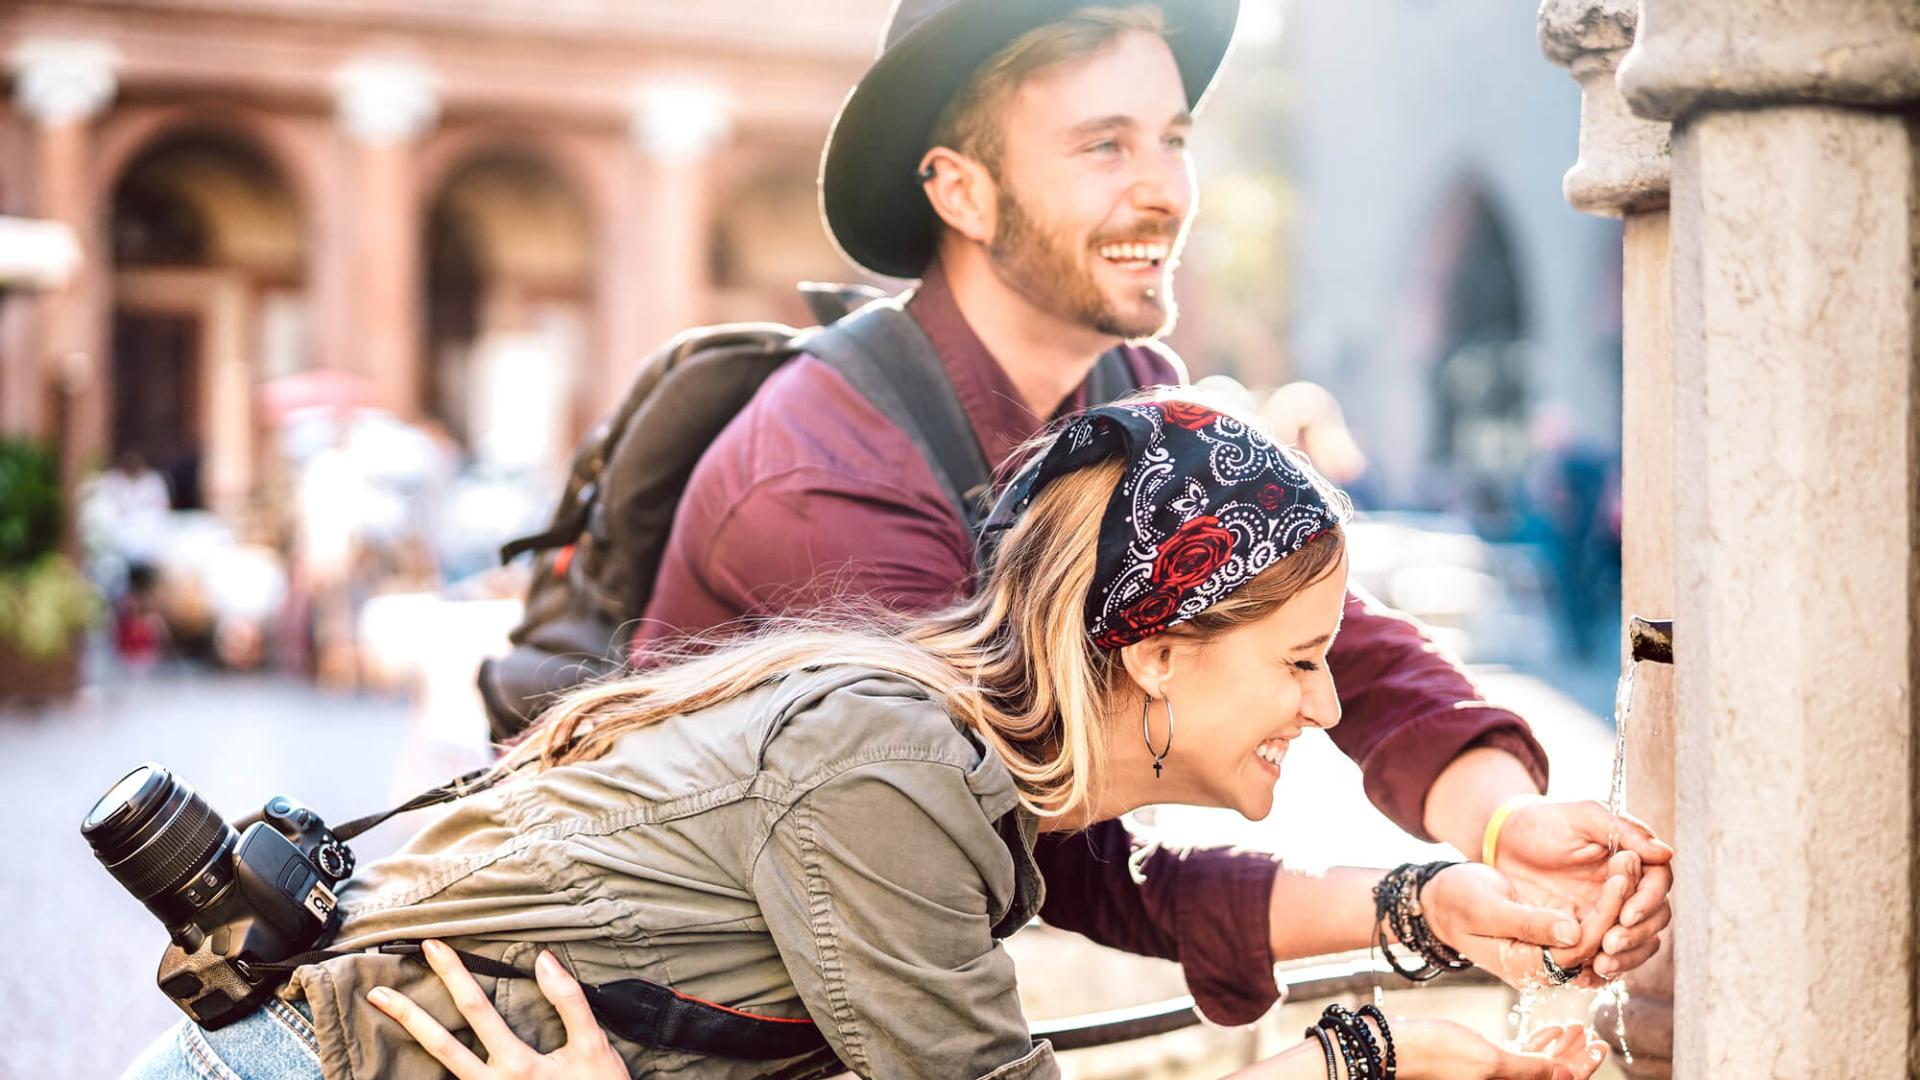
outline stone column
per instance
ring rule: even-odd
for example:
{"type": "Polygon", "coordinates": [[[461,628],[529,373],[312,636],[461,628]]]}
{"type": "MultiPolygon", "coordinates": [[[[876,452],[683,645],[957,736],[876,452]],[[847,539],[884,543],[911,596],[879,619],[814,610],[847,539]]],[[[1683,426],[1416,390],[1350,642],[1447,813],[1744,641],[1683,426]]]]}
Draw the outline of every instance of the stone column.
{"type": "Polygon", "coordinates": [[[68,225],[81,246],[82,262],[77,272],[63,285],[40,294],[33,350],[24,362],[0,368],[7,373],[0,389],[0,409],[6,410],[4,428],[59,438],[64,479],[71,488],[86,463],[107,453],[111,405],[111,383],[103,329],[111,255],[101,231],[90,158],[92,121],[108,107],[117,92],[116,53],[105,43],[85,40],[34,39],[21,43],[9,57],[15,71],[16,107],[34,123],[34,206],[36,216],[68,225]],[[55,388],[55,416],[43,414],[49,380],[55,388]]]}
{"type": "Polygon", "coordinates": [[[1916,404],[1916,222],[1920,220],[1915,108],[1920,101],[1920,10],[1908,0],[1811,0],[1793,5],[1742,0],[1643,0],[1637,36],[1618,81],[1637,116],[1672,122],[1671,236],[1675,413],[1677,875],[1674,1074],[1689,1077],[1906,1077],[1920,1064],[1915,1058],[1916,609],[1920,607],[1920,404],[1916,404]]]}
{"type": "MultiPolygon", "coordinates": [[[[1634,38],[1636,15],[1634,0],[1544,0],[1537,16],[1542,52],[1569,71],[1583,91],[1578,159],[1565,176],[1563,187],[1568,202],[1582,212],[1623,219],[1623,566],[1623,616],[1671,617],[1674,610],[1674,396],[1668,239],[1669,125],[1633,116],[1618,88],[1614,74],[1634,38]]],[[[1645,664],[1636,676],[1635,696],[1627,732],[1627,807],[1664,837],[1675,837],[1674,788],[1673,668],[1645,664]]],[[[1625,978],[1629,993],[1625,1029],[1635,1062],[1624,1069],[1636,1078],[1671,1076],[1673,985],[1671,934],[1660,953],[1625,978]]],[[[1600,1032],[1612,1039],[1619,1019],[1609,1003],[1595,1018],[1600,1032]]]]}
{"type": "Polygon", "coordinates": [[[339,253],[341,278],[334,283],[344,319],[324,331],[332,339],[322,342],[321,353],[330,362],[367,376],[377,404],[404,418],[419,414],[423,387],[421,246],[423,233],[415,171],[415,145],[420,135],[438,118],[438,99],[433,73],[414,61],[389,58],[364,58],[345,65],[336,76],[338,119],[351,144],[350,179],[345,220],[347,242],[339,253]]]}
{"type": "Polygon", "coordinates": [[[630,133],[636,157],[639,198],[631,220],[621,224],[618,278],[632,284],[638,294],[615,298],[631,321],[604,339],[615,352],[606,375],[621,387],[644,353],[677,332],[710,320],[709,301],[715,284],[712,278],[713,152],[731,133],[730,109],[720,90],[707,84],[658,82],[641,87],[633,96],[630,133]]]}

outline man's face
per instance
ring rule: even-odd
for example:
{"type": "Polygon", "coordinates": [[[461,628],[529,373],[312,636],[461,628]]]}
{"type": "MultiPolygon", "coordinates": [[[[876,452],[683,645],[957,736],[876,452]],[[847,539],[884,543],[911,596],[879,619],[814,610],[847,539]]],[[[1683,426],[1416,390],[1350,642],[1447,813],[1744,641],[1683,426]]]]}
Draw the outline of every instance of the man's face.
{"type": "Polygon", "coordinates": [[[1144,338],[1164,333],[1176,317],[1170,280],[1192,208],[1194,183],[1186,139],[1191,123],[1182,81],[1170,50],[1157,35],[1130,32],[1099,54],[1038,72],[1014,90],[1000,119],[1002,150],[995,235],[988,249],[998,277],[1035,304],[1063,319],[1119,338],[1144,338]]]}

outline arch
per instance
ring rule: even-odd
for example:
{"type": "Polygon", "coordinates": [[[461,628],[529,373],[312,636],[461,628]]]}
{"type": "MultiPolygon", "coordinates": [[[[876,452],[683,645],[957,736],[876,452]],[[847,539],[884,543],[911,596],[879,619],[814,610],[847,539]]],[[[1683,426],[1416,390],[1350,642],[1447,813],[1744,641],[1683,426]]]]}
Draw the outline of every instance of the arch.
{"type": "Polygon", "coordinates": [[[103,189],[105,244],[112,266],[107,342],[111,450],[138,453],[166,473],[179,506],[234,510],[245,503],[255,477],[255,384],[262,376],[303,366],[306,281],[314,227],[303,207],[301,177],[240,125],[188,110],[152,111],[117,130],[111,144],[111,181],[103,189]]]}
{"type": "Polygon", "coordinates": [[[422,382],[422,410],[483,458],[508,467],[541,468],[563,449],[574,424],[573,396],[590,369],[594,303],[602,264],[592,189],[546,139],[522,145],[497,128],[442,140],[421,164],[422,279],[427,377],[422,382]]]}
{"type": "Polygon", "coordinates": [[[1528,452],[1528,413],[1533,312],[1512,225],[1490,186],[1471,175],[1458,182],[1443,207],[1433,238],[1432,344],[1430,378],[1432,409],[1430,455],[1464,485],[1461,500],[1484,520],[1503,516],[1513,483],[1525,466],[1528,452]]]}

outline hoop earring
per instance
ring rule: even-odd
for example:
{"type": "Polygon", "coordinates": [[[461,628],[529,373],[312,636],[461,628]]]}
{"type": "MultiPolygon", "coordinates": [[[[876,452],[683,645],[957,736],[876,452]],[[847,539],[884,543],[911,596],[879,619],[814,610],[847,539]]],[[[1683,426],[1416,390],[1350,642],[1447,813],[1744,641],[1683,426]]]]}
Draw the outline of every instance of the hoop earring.
{"type": "Polygon", "coordinates": [[[1163,763],[1170,752],[1173,744],[1174,728],[1174,718],[1170,699],[1163,699],[1168,722],[1168,729],[1165,745],[1156,750],[1151,737],[1150,726],[1150,707],[1153,699],[1149,693],[1143,702],[1142,723],[1143,737],[1147,750],[1154,758],[1153,767],[1156,780],[1161,778],[1163,763]]]}

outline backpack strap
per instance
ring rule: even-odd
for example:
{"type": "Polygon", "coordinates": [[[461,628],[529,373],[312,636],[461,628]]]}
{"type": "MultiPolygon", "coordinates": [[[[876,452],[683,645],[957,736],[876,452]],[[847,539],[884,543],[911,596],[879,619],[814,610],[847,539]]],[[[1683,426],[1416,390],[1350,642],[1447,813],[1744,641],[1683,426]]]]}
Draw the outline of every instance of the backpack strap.
{"type": "Polygon", "coordinates": [[[970,535],[975,535],[984,519],[984,497],[992,488],[992,472],[938,353],[924,331],[896,298],[871,303],[836,323],[797,340],[796,350],[814,355],[834,369],[916,443],[970,535]]]}

